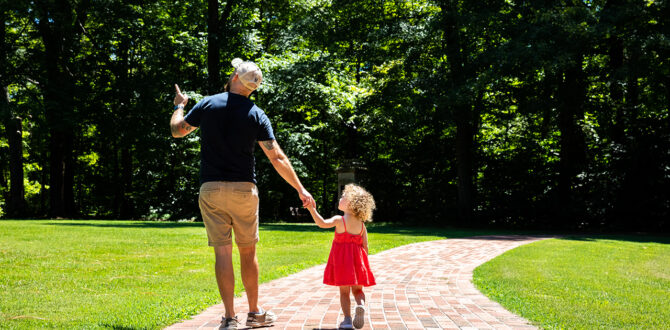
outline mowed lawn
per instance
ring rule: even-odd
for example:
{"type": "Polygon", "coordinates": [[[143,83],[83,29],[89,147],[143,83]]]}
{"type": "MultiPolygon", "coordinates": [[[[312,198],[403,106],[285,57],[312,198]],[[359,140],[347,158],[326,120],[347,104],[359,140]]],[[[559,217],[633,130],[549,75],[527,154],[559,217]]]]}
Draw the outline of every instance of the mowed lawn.
{"type": "MultiPolygon", "coordinates": [[[[0,328],[160,328],[189,317],[220,301],[213,271],[213,251],[207,244],[205,229],[201,223],[136,222],[116,221],[0,221],[0,328]]],[[[333,235],[332,230],[323,230],[312,224],[269,224],[261,226],[261,240],[257,246],[262,283],[326,262],[333,235]]],[[[414,242],[492,233],[480,231],[458,231],[430,228],[422,229],[373,224],[369,228],[370,254],[384,250],[414,242]]],[[[243,290],[239,276],[239,259],[235,259],[237,295],[243,290]]]]}
{"type": "Polygon", "coordinates": [[[614,237],[600,237],[591,238],[577,238],[555,239],[536,242],[513,249],[475,269],[474,274],[474,283],[482,292],[509,310],[528,319],[543,328],[552,329],[670,329],[670,237],[646,237],[636,236],[614,237]]]}

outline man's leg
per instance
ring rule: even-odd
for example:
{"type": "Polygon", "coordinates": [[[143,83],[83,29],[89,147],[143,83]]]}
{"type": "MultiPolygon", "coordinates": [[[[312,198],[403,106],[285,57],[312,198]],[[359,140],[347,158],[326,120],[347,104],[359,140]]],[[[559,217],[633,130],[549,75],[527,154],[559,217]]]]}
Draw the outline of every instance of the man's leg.
{"type": "Polygon", "coordinates": [[[232,192],[229,196],[229,201],[231,206],[230,212],[233,216],[233,228],[235,235],[235,239],[240,255],[240,261],[241,277],[248,300],[250,313],[260,312],[258,304],[258,295],[259,267],[256,254],[256,244],[259,239],[259,220],[258,216],[259,204],[258,191],[256,185],[250,182],[235,182],[230,184],[232,192]]]}
{"type": "Polygon", "coordinates": [[[241,272],[241,276],[249,304],[249,312],[251,313],[260,311],[258,304],[258,286],[259,270],[258,261],[256,255],[256,249],[255,245],[244,247],[238,247],[240,255],[241,272]]]}
{"type": "Polygon", "coordinates": [[[225,308],[225,318],[231,318],[235,316],[234,303],[234,281],[235,283],[232,260],[232,243],[224,246],[214,246],[215,256],[215,268],[216,278],[221,297],[225,308]]]}

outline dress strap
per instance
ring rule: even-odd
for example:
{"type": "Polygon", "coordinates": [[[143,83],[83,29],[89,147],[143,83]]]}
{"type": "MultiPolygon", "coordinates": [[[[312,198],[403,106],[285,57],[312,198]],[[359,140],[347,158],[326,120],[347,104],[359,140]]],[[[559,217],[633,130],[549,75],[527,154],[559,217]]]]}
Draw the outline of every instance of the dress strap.
{"type": "Polygon", "coordinates": [[[347,232],[346,226],[346,222],[344,216],[342,216],[342,221],[344,225],[345,233],[347,232]]]}

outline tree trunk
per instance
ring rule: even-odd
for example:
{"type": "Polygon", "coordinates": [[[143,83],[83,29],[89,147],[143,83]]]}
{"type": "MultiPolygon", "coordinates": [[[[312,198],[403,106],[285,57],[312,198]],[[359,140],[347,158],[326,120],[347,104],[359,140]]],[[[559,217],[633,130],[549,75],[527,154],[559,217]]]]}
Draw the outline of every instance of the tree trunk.
{"type": "Polygon", "coordinates": [[[133,170],[132,163],[132,154],[129,145],[125,145],[121,151],[121,164],[122,194],[122,198],[120,208],[120,217],[123,219],[129,219],[134,217],[134,206],[130,194],[132,191],[132,174],[133,170]]]}
{"type": "Polygon", "coordinates": [[[208,63],[207,61],[208,69],[208,93],[211,95],[219,92],[221,87],[220,70],[221,70],[220,57],[219,30],[219,7],[218,0],[208,0],[208,63]]]}
{"type": "Polygon", "coordinates": [[[4,7],[0,12],[0,22],[2,26],[0,29],[0,59],[1,63],[0,72],[0,85],[1,91],[0,112],[5,125],[9,147],[9,160],[10,182],[9,197],[7,201],[7,215],[14,217],[25,217],[27,213],[25,198],[23,160],[22,122],[21,118],[15,116],[11,111],[9,94],[7,88],[9,71],[7,53],[7,44],[5,44],[6,28],[6,21],[7,17],[4,7]]]}
{"type": "Polygon", "coordinates": [[[613,142],[619,143],[623,143],[625,125],[623,116],[624,106],[624,94],[622,85],[622,70],[624,63],[624,43],[620,36],[622,32],[623,24],[626,24],[625,17],[621,16],[621,11],[625,9],[625,5],[619,0],[608,0],[604,5],[601,14],[601,23],[612,28],[610,37],[606,39],[609,58],[609,77],[608,81],[610,85],[610,96],[612,100],[612,112],[608,114],[607,121],[609,136],[613,142]]]}
{"type": "Polygon", "coordinates": [[[23,217],[27,216],[27,211],[25,199],[23,161],[22,123],[21,118],[15,118],[9,109],[9,97],[7,92],[7,88],[3,86],[3,103],[2,107],[6,109],[5,125],[9,147],[10,193],[7,208],[9,216],[16,217],[23,217]]]}
{"type": "Polygon", "coordinates": [[[50,145],[49,143],[50,157],[49,161],[50,169],[50,175],[49,179],[50,187],[50,210],[49,212],[51,217],[69,217],[74,216],[76,212],[73,187],[74,183],[73,152],[73,143],[74,135],[70,132],[60,130],[53,127],[50,131],[50,145]]]}
{"type": "Polygon", "coordinates": [[[74,137],[74,104],[73,100],[74,86],[73,78],[68,75],[67,65],[72,55],[66,52],[63,43],[69,43],[74,34],[70,25],[74,21],[68,8],[61,8],[57,6],[53,8],[47,8],[40,8],[41,12],[37,24],[44,44],[45,56],[46,80],[43,85],[43,91],[46,117],[50,132],[49,153],[50,176],[49,180],[50,188],[50,217],[69,217],[75,214],[73,185],[74,181],[74,161],[73,157],[74,137]],[[50,9],[54,8],[55,12],[49,12],[50,9]],[[52,15],[56,19],[51,19],[52,15]]]}
{"type": "Polygon", "coordinates": [[[553,97],[555,89],[556,79],[554,72],[548,67],[544,68],[545,77],[541,85],[543,89],[541,95],[544,100],[545,104],[542,111],[542,122],[540,130],[540,135],[542,139],[546,139],[550,131],[552,120],[551,120],[554,113],[554,103],[553,97]]]}
{"type": "Polygon", "coordinates": [[[564,78],[559,91],[561,102],[558,124],[561,135],[559,140],[560,152],[558,186],[559,210],[556,214],[562,218],[559,223],[567,224],[574,221],[576,213],[572,188],[574,178],[582,168],[586,160],[585,139],[582,130],[576,122],[584,117],[583,105],[585,98],[584,82],[582,68],[582,56],[576,56],[572,67],[565,71],[564,78]]]}
{"type": "MultiPolygon", "coordinates": [[[[474,193],[473,174],[473,155],[474,135],[472,106],[463,98],[451,101],[454,112],[456,124],[456,156],[458,184],[458,214],[460,223],[470,223],[473,218],[473,197],[474,193]]],[[[462,52],[463,47],[461,43],[459,33],[457,5],[453,0],[442,0],[440,4],[442,15],[442,25],[445,36],[443,41],[446,52],[450,74],[447,79],[451,90],[457,90],[460,84],[464,83],[466,79],[464,68],[466,64],[462,52]]]]}
{"type": "MultiPolygon", "coordinates": [[[[624,156],[623,171],[624,171],[622,183],[618,193],[615,209],[615,226],[620,229],[624,229],[636,227],[641,227],[646,219],[639,219],[644,203],[648,193],[645,183],[649,181],[646,159],[649,155],[643,137],[636,128],[637,124],[638,113],[637,108],[639,100],[639,89],[637,80],[637,76],[634,70],[629,70],[626,84],[624,109],[622,116],[628,123],[628,128],[632,128],[625,145],[626,147],[626,153],[624,156]]],[[[634,68],[637,63],[637,52],[630,49],[627,67],[634,68]]]]}
{"type": "Polygon", "coordinates": [[[6,128],[7,128],[10,156],[10,196],[8,208],[8,214],[13,217],[26,217],[28,212],[25,200],[23,161],[22,122],[20,118],[11,118],[6,128]]]}
{"type": "MultiPolygon", "coordinates": [[[[50,157],[48,154],[48,145],[47,147],[42,149],[43,153],[39,158],[42,169],[40,172],[40,182],[44,183],[49,182],[50,174],[50,157]]],[[[50,189],[47,189],[46,185],[42,183],[40,193],[40,202],[38,210],[36,210],[36,213],[45,216],[49,214],[50,202],[50,189]]]]}
{"type": "Polygon", "coordinates": [[[53,129],[50,132],[50,141],[49,145],[50,157],[49,165],[50,171],[49,179],[50,203],[50,210],[49,212],[51,217],[61,217],[65,216],[65,204],[64,181],[64,172],[65,168],[64,159],[64,142],[65,138],[63,133],[53,129]]]}
{"type": "Polygon", "coordinates": [[[219,17],[219,5],[218,0],[208,0],[208,87],[209,94],[213,94],[221,92],[222,86],[220,75],[221,75],[221,61],[220,63],[222,45],[226,40],[225,36],[227,29],[227,23],[232,11],[232,8],[234,4],[234,0],[228,0],[225,5],[222,13],[219,17]]]}
{"type": "MultiPolygon", "coordinates": [[[[458,185],[458,208],[460,221],[467,224],[473,220],[473,205],[474,195],[473,172],[474,159],[473,158],[474,132],[471,121],[466,119],[457,120],[456,145],[456,153],[458,185]]],[[[471,112],[466,109],[459,109],[464,112],[471,112]]]]}
{"type": "Polygon", "coordinates": [[[72,129],[65,132],[65,136],[63,154],[64,171],[63,174],[63,193],[65,216],[68,217],[75,217],[77,214],[74,198],[74,175],[75,171],[74,152],[74,143],[75,137],[72,129]]]}
{"type": "MultiPolygon", "coordinates": [[[[115,195],[113,208],[116,218],[128,219],[133,217],[133,204],[131,199],[132,185],[132,157],[131,148],[133,143],[130,131],[123,131],[118,142],[114,144],[120,146],[113,151],[115,155],[114,160],[118,176],[115,181],[115,195]],[[117,155],[120,148],[120,161],[117,155]]],[[[131,86],[130,76],[132,68],[129,57],[129,41],[124,39],[119,48],[119,69],[116,73],[118,80],[121,82],[118,90],[120,103],[119,111],[117,111],[118,119],[123,122],[132,122],[131,97],[132,91],[128,90],[126,86],[131,86]]]]}
{"type": "Polygon", "coordinates": [[[1,196],[0,197],[1,198],[5,201],[9,201],[9,190],[4,168],[0,169],[0,188],[2,188],[3,192],[1,196]]]}
{"type": "Polygon", "coordinates": [[[617,37],[610,37],[610,63],[610,96],[612,100],[613,113],[613,122],[610,131],[611,140],[617,143],[622,143],[624,136],[624,120],[623,116],[624,104],[624,96],[622,87],[618,76],[623,66],[624,60],[624,48],[623,41],[617,37]]]}

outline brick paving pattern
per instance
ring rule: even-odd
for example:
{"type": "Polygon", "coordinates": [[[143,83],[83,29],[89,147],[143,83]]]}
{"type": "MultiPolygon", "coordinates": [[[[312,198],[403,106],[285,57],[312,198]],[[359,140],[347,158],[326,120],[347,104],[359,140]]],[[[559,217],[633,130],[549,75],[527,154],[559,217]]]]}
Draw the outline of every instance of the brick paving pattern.
{"type": "MultiPolygon", "coordinates": [[[[384,251],[368,257],[378,285],[364,289],[367,299],[366,323],[363,329],[536,329],[528,321],[506,310],[480,293],[471,282],[473,270],[483,263],[517,246],[543,239],[547,236],[486,236],[425,242],[412,244],[384,251]]],[[[336,329],[343,316],[340,310],[338,288],[321,284],[325,264],[301,271],[295,274],[260,285],[259,305],[276,313],[278,319],[270,329],[336,329]]],[[[215,329],[219,327],[224,309],[222,303],[211,307],[190,320],[170,326],[168,329],[215,329]]],[[[235,300],[237,316],[243,326],[246,319],[247,300],[244,294],[235,300]]],[[[352,313],[355,303],[352,296],[352,313]]]]}

